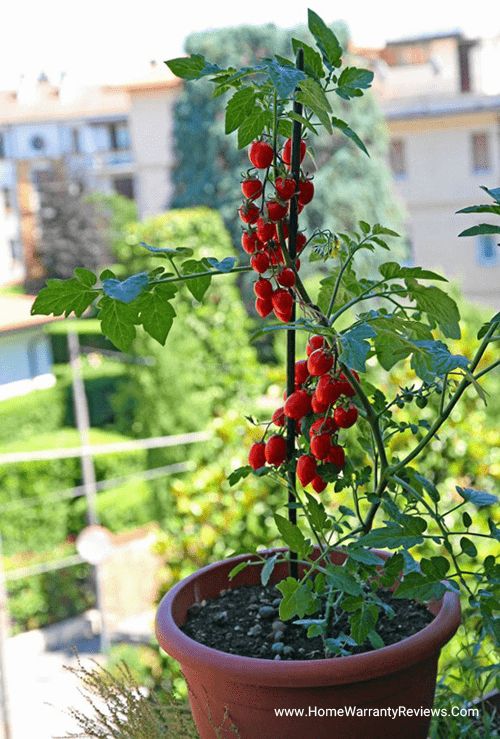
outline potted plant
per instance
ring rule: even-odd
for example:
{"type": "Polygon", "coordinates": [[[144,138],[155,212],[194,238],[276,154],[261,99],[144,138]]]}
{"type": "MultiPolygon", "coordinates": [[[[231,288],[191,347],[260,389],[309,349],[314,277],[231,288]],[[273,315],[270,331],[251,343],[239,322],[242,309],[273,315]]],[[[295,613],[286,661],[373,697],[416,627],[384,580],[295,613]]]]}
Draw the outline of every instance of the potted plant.
{"type": "MultiPolygon", "coordinates": [[[[345,121],[333,116],[328,94],[337,94],[347,103],[371,86],[372,72],[343,64],[341,44],[317,14],[309,10],[308,23],[316,48],[293,38],[294,61],[280,57],[266,58],[253,67],[221,69],[199,55],[167,61],[172,72],[189,81],[207,77],[215,86],[214,95],[231,94],[226,109],[226,133],[237,132],[239,147],[248,147],[250,166],[241,183],[242,246],[251,263],[237,267],[235,258],[197,260],[183,249],[142,245],[168,264],[119,282],[109,269],[98,276],[81,267],[69,281],[51,280],[35,299],[33,313],[80,314],[96,301],[105,334],[121,349],[127,350],[139,325],[163,345],[176,314],[171,300],[183,284],[200,302],[214,276],[241,271],[255,272],[256,312],[263,318],[270,317],[261,330],[287,332],[287,384],[283,403],[262,427],[262,438],[249,449],[248,464],[233,471],[229,479],[236,487],[250,474],[281,479],[287,492],[283,513],[273,513],[285,547],[237,556],[203,568],[169,590],[158,609],[157,634],[161,646],[182,664],[200,737],[288,737],[400,737],[425,739],[429,727],[439,652],[459,627],[461,593],[479,618],[478,640],[500,640],[500,567],[491,553],[480,559],[475,542],[490,544],[500,540],[494,517],[487,517],[487,530],[475,528],[475,511],[498,503],[494,495],[458,485],[452,501],[419,471],[418,462],[469,387],[485,398],[480,382],[500,361],[481,362],[498,337],[499,314],[481,328],[473,357],[452,354],[446,342],[460,337],[459,314],[454,300],[436,284],[447,281],[433,271],[386,261],[369,278],[356,275],[357,257],[362,250],[388,249],[387,240],[398,236],[391,229],[361,221],[354,233],[304,232],[299,228],[300,213],[314,197],[312,167],[314,138],[320,126],[345,134],[366,154],[365,145],[345,121]],[[409,365],[415,378],[412,386],[388,390],[367,380],[367,365],[388,372],[398,363],[409,365]],[[319,296],[313,300],[300,275],[300,264],[307,256],[323,265],[319,296]],[[414,438],[407,451],[395,451],[391,441],[399,435],[414,438]],[[305,357],[296,358],[296,339],[307,337],[305,357]],[[397,418],[402,408],[416,411],[411,421],[397,418]],[[449,526],[449,515],[461,511],[460,527],[449,526]],[[418,558],[411,551],[425,542],[428,551],[418,558]],[[435,413],[421,417],[424,406],[435,413]]],[[[500,213],[500,191],[490,189],[492,213],[500,213]]]]}

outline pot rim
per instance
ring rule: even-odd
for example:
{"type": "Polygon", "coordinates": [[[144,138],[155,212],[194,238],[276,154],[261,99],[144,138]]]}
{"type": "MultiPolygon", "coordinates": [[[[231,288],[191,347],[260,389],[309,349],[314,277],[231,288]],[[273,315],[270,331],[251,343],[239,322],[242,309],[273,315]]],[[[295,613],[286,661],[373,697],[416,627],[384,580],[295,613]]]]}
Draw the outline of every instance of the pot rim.
{"type": "MultiPolygon", "coordinates": [[[[259,558],[254,554],[238,556],[207,565],[180,581],[165,594],[158,607],[155,622],[156,637],[162,649],[184,666],[200,671],[218,672],[239,683],[258,683],[264,686],[293,684],[312,685],[340,684],[363,681],[408,668],[436,654],[450,640],[457,630],[461,619],[460,599],[455,592],[447,591],[437,604],[439,610],[433,621],[417,633],[394,644],[361,654],[312,660],[287,660],[279,661],[231,654],[203,645],[184,634],[174,620],[173,609],[176,599],[182,591],[195,584],[198,578],[204,577],[223,567],[230,569],[242,561],[255,561],[259,558]]],[[[260,551],[259,555],[287,551],[286,547],[260,551]]],[[[373,550],[387,558],[390,553],[373,550]]]]}

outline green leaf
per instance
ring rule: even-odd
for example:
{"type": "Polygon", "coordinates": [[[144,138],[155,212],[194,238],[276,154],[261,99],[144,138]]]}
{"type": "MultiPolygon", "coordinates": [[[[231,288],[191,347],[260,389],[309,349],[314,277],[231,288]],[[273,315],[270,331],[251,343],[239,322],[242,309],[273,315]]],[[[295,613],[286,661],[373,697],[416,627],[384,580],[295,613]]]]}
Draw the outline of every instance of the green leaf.
{"type": "Polygon", "coordinates": [[[310,544],[304,537],[299,527],[293,524],[286,518],[278,514],[274,514],[274,519],[277,527],[284,541],[291,551],[296,552],[299,559],[302,559],[310,549],[310,544]]]}
{"type": "Polygon", "coordinates": [[[90,289],[94,286],[97,280],[97,276],[91,271],[87,269],[83,268],[75,268],[74,273],[75,277],[84,285],[90,289]]]}
{"type": "Polygon", "coordinates": [[[318,531],[322,531],[323,530],[328,519],[324,505],[306,491],[307,506],[306,507],[311,525],[318,531]]]}
{"type": "Polygon", "coordinates": [[[232,471],[228,477],[228,482],[230,486],[234,486],[236,484],[242,479],[246,478],[248,476],[252,473],[252,468],[249,464],[236,469],[232,471]]]}
{"type": "Polygon", "coordinates": [[[312,133],[317,134],[317,130],[315,126],[307,119],[303,116],[293,111],[291,111],[287,114],[289,119],[298,121],[304,127],[311,131],[312,133]]]}
{"type": "Polygon", "coordinates": [[[474,236],[478,235],[493,234],[500,234],[500,226],[489,224],[480,224],[462,231],[459,235],[459,237],[474,236]]]}
{"type": "Polygon", "coordinates": [[[165,62],[174,75],[180,78],[188,80],[194,80],[199,79],[208,73],[213,73],[214,69],[212,66],[210,72],[204,72],[207,68],[207,63],[204,57],[200,54],[194,54],[189,57],[174,58],[165,62]]]}
{"type": "Polygon", "coordinates": [[[370,643],[374,649],[379,649],[385,646],[385,643],[380,635],[374,630],[367,634],[367,638],[369,639],[370,643]]]}
{"type": "Polygon", "coordinates": [[[105,269],[100,275],[100,280],[102,281],[105,279],[116,279],[116,276],[114,272],[113,272],[109,269],[105,269]]]}
{"type": "Polygon", "coordinates": [[[256,105],[250,112],[238,129],[238,148],[242,148],[246,146],[261,135],[265,127],[268,120],[268,115],[262,108],[256,105]]]}
{"type": "Polygon", "coordinates": [[[302,41],[292,38],[292,45],[294,53],[297,54],[299,48],[302,48],[304,53],[304,71],[310,76],[312,76],[319,80],[325,75],[321,55],[313,48],[302,41]]]}
{"type": "Polygon", "coordinates": [[[461,537],[460,542],[461,551],[468,556],[472,558],[476,557],[478,553],[477,549],[473,542],[469,539],[465,537],[461,537]]]}
{"type": "Polygon", "coordinates": [[[104,293],[109,297],[127,304],[136,299],[142,292],[145,286],[149,284],[149,279],[147,273],[141,273],[132,276],[123,281],[109,278],[102,281],[104,293]]]}
{"type": "MultiPolygon", "coordinates": [[[[291,138],[293,132],[292,121],[281,117],[278,121],[278,134],[286,138],[291,138]]],[[[289,115],[291,116],[291,112],[289,115]]],[[[313,132],[316,133],[316,131],[313,132]]]]}
{"type": "Polygon", "coordinates": [[[422,380],[428,382],[433,382],[436,377],[443,377],[456,369],[460,369],[467,370],[470,361],[465,357],[461,355],[452,355],[447,347],[443,342],[427,340],[416,340],[409,342],[416,347],[418,351],[412,356],[411,367],[422,380]]]}
{"type": "Polygon", "coordinates": [[[400,547],[407,549],[422,543],[424,538],[421,535],[427,527],[425,520],[419,517],[412,517],[411,522],[408,522],[404,527],[394,522],[388,522],[386,527],[374,529],[359,539],[360,544],[367,547],[396,549],[400,547]]]}
{"type": "MultiPolygon", "coordinates": [[[[183,257],[192,256],[194,252],[191,248],[185,247],[179,247],[174,249],[166,247],[156,247],[140,241],[140,245],[147,249],[149,251],[156,256],[170,259],[174,257],[183,257]]],[[[103,279],[103,275],[101,275],[101,280],[103,279]]]]}
{"type": "Polygon", "coordinates": [[[405,575],[404,579],[400,584],[393,595],[395,599],[407,598],[417,600],[424,602],[434,599],[438,599],[442,597],[446,591],[446,587],[442,582],[430,579],[421,573],[413,571],[405,575]]]}
{"type": "Polygon", "coordinates": [[[120,301],[107,296],[105,296],[100,301],[98,305],[100,312],[99,319],[100,317],[102,332],[122,351],[128,351],[136,334],[135,326],[139,321],[137,307],[120,301]]]}
{"type": "Polygon", "coordinates": [[[342,49],[334,33],[326,25],[319,15],[310,9],[308,9],[308,26],[311,33],[314,37],[318,48],[322,54],[326,65],[332,72],[336,68],[340,67],[342,63],[342,49]]]}
{"type": "Polygon", "coordinates": [[[414,477],[420,484],[423,489],[427,492],[429,496],[435,503],[439,503],[440,497],[439,493],[435,485],[431,481],[416,473],[415,472],[414,477]]]}
{"type": "Polygon", "coordinates": [[[362,372],[366,371],[365,363],[371,348],[368,339],[376,337],[376,332],[369,324],[360,324],[340,336],[339,342],[341,349],[339,357],[340,361],[356,371],[362,372]]]}
{"type": "Polygon", "coordinates": [[[373,80],[374,74],[369,70],[353,67],[346,67],[342,72],[338,80],[338,87],[335,91],[341,98],[348,100],[353,97],[358,97],[362,94],[362,90],[370,87],[373,80]]]}
{"type": "Polygon", "coordinates": [[[265,59],[262,64],[268,71],[269,78],[278,95],[282,99],[286,99],[292,94],[299,83],[303,83],[307,78],[305,73],[294,66],[284,65],[280,64],[276,59],[265,59]]]}
{"type": "Polygon", "coordinates": [[[389,558],[385,562],[382,575],[384,587],[390,587],[396,579],[400,577],[402,571],[406,570],[405,561],[405,554],[412,556],[405,552],[399,552],[394,554],[389,558]]]}
{"type": "Polygon", "coordinates": [[[473,524],[472,519],[469,513],[465,511],[462,515],[462,519],[463,525],[467,528],[468,528],[473,524]]]}
{"type": "Polygon", "coordinates": [[[233,580],[234,578],[237,574],[248,566],[250,560],[243,562],[241,562],[232,569],[228,575],[229,580],[233,580]]]}
{"type": "Polygon", "coordinates": [[[440,581],[446,577],[450,567],[449,561],[444,556],[434,556],[429,559],[423,558],[420,563],[420,567],[422,574],[424,574],[428,580],[440,581]]]}
{"type": "Polygon", "coordinates": [[[285,621],[297,615],[304,616],[304,613],[300,614],[298,613],[297,606],[296,594],[299,587],[299,582],[291,577],[289,577],[276,584],[277,589],[281,592],[283,596],[279,608],[279,615],[281,620],[285,621]]]}
{"type": "Polygon", "coordinates": [[[395,262],[387,262],[379,266],[379,271],[383,278],[387,280],[412,278],[419,279],[430,279],[446,282],[449,280],[435,272],[418,267],[403,267],[395,262]]]}
{"type": "Polygon", "coordinates": [[[245,120],[255,106],[256,93],[251,87],[247,86],[239,90],[231,97],[226,106],[225,123],[225,134],[229,134],[238,128],[245,120]]]}
{"type": "Polygon", "coordinates": [[[478,332],[477,337],[478,339],[482,339],[485,335],[489,329],[491,325],[500,323],[500,312],[499,312],[489,321],[482,326],[478,332]]]}
{"type": "Polygon", "coordinates": [[[314,78],[308,78],[300,84],[300,92],[297,93],[296,100],[309,108],[316,116],[330,134],[333,133],[333,130],[329,115],[331,111],[331,106],[321,85],[314,78]]]}
{"type": "Polygon", "coordinates": [[[399,238],[400,234],[386,227],[384,227],[379,224],[375,224],[373,227],[373,233],[379,235],[385,235],[399,238]]]}
{"type": "MultiPolygon", "coordinates": [[[[201,302],[211,282],[211,276],[206,274],[205,275],[184,281],[187,288],[198,302],[201,302]]],[[[191,275],[197,273],[206,273],[207,269],[206,265],[203,261],[190,259],[182,263],[181,268],[183,275],[191,275]]]]}
{"type": "Polygon", "coordinates": [[[480,186],[481,189],[490,195],[496,202],[500,204],[500,188],[494,188],[490,189],[484,186],[480,186]]]}
{"type": "Polygon", "coordinates": [[[362,608],[349,617],[349,622],[351,626],[351,632],[352,636],[358,645],[363,644],[369,633],[373,631],[378,619],[378,610],[375,604],[371,603],[363,602],[362,608]]]}
{"type": "Polygon", "coordinates": [[[224,273],[229,273],[233,269],[236,262],[237,261],[235,257],[227,257],[220,261],[210,257],[206,260],[214,269],[224,273]]]}
{"type": "Polygon", "coordinates": [[[487,205],[480,205],[470,206],[457,211],[456,212],[457,214],[466,213],[489,213],[497,215],[500,215],[500,205],[489,204],[487,205]]]}
{"type": "Polygon", "coordinates": [[[463,488],[456,486],[456,490],[462,498],[468,502],[473,503],[477,507],[484,507],[496,504],[498,500],[497,496],[487,493],[468,488],[463,488]]]}
{"type": "Polygon", "coordinates": [[[369,550],[357,545],[348,546],[348,556],[358,562],[369,565],[379,565],[379,566],[384,564],[384,560],[374,553],[369,550]]]}
{"type": "Polygon", "coordinates": [[[271,557],[267,559],[262,569],[261,574],[261,582],[264,587],[268,584],[270,578],[274,568],[276,561],[280,555],[276,554],[271,557]]]}
{"type": "Polygon", "coordinates": [[[407,286],[416,303],[417,310],[426,313],[431,324],[437,324],[442,332],[447,338],[456,339],[460,339],[461,335],[459,322],[460,316],[456,302],[446,293],[435,286],[422,286],[417,281],[409,277],[406,281],[407,286]]]}
{"type": "Polygon", "coordinates": [[[35,315],[39,314],[48,315],[52,314],[57,316],[63,314],[67,317],[70,313],[74,312],[77,317],[81,316],[100,294],[98,290],[91,289],[88,285],[88,277],[84,283],[76,277],[65,280],[51,279],[47,280],[47,286],[40,291],[33,304],[31,310],[31,315],[35,315]]]}
{"type": "Polygon", "coordinates": [[[488,518],[488,524],[491,536],[498,541],[500,541],[500,530],[496,525],[494,521],[489,517],[488,518]]]}
{"type": "Polygon", "coordinates": [[[353,576],[349,574],[343,566],[333,565],[327,565],[326,580],[329,586],[340,592],[346,593],[355,596],[362,594],[362,588],[360,584],[353,576]]]}
{"type": "Polygon", "coordinates": [[[145,331],[153,338],[161,344],[165,345],[166,340],[176,314],[174,309],[169,301],[175,294],[178,288],[171,284],[160,284],[155,286],[153,290],[143,293],[139,300],[138,305],[140,320],[145,331]]]}
{"type": "Polygon", "coordinates": [[[350,128],[346,122],[336,117],[332,117],[331,122],[334,128],[336,128],[353,141],[359,149],[360,149],[368,156],[370,156],[369,153],[364,144],[357,134],[350,128]]]}

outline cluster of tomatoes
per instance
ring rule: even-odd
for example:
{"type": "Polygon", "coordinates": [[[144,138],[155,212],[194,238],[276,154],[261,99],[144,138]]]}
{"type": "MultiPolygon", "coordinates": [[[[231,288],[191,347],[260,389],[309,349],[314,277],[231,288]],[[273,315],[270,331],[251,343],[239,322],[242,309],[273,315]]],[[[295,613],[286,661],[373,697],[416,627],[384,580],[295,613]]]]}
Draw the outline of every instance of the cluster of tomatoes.
{"type": "MultiPolygon", "coordinates": [[[[271,424],[284,429],[287,417],[295,419],[297,436],[302,437],[301,445],[306,452],[299,456],[297,462],[297,476],[303,488],[310,484],[316,492],[321,493],[328,485],[320,474],[322,462],[335,465],[339,471],[345,466],[345,451],[338,441],[339,430],[353,427],[358,417],[358,410],[350,399],[355,395],[355,390],[343,373],[336,368],[333,350],[322,335],[312,335],[309,340],[306,349],[307,359],[297,361],[295,365],[295,390],[273,414],[271,424]]],[[[268,464],[278,468],[285,463],[287,455],[287,443],[283,433],[275,433],[265,440],[253,444],[249,453],[249,464],[255,470],[268,464]]],[[[357,373],[352,371],[355,378],[359,379],[357,373]]]]}
{"type": "MultiPolygon", "coordinates": [[[[241,184],[244,200],[238,212],[244,224],[241,241],[244,251],[251,255],[251,266],[260,276],[254,287],[256,298],[255,307],[260,316],[264,318],[273,312],[278,320],[286,323],[291,321],[296,273],[300,267],[300,259],[295,259],[294,268],[286,265],[280,243],[280,231],[284,240],[288,238],[288,217],[290,200],[297,193],[298,212],[314,198],[314,186],[311,180],[304,177],[297,184],[289,172],[291,161],[291,139],[287,139],[276,162],[273,147],[265,140],[254,141],[249,148],[249,159],[253,166],[241,184]],[[266,184],[273,189],[272,197],[265,197],[266,184]],[[261,277],[267,272],[271,272],[270,278],[261,277]],[[255,202],[260,198],[260,206],[255,202]],[[254,173],[253,168],[260,172],[254,173]]],[[[299,232],[297,236],[297,255],[301,252],[306,243],[305,234],[299,232]]],[[[301,162],[306,154],[306,144],[301,141],[301,162]]]]}

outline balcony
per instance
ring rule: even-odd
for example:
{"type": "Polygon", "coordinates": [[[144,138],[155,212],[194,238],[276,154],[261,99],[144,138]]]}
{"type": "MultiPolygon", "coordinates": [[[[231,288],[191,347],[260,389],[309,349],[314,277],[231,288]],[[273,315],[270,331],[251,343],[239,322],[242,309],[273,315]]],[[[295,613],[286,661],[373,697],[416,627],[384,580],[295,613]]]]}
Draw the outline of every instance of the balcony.
{"type": "Polygon", "coordinates": [[[128,149],[124,150],[116,150],[96,152],[92,158],[92,168],[95,170],[106,170],[119,171],[122,169],[129,171],[130,167],[133,163],[133,159],[131,150],[128,149]]]}

